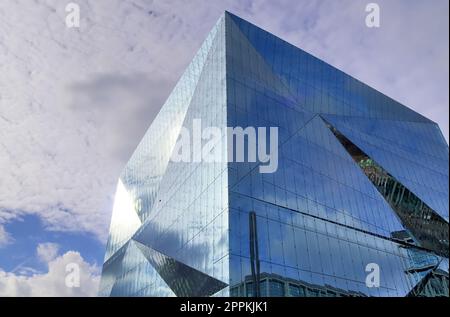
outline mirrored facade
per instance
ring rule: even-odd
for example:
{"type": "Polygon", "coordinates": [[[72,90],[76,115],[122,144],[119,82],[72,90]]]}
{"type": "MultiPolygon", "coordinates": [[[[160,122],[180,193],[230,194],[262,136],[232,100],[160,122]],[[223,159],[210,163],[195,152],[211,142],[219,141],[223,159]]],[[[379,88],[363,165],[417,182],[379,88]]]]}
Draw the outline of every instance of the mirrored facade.
{"type": "MultiPolygon", "coordinates": [[[[448,190],[448,145],[435,123],[315,57],[230,13],[225,13],[212,30],[157,116],[122,173],[117,188],[99,295],[104,296],[322,296],[326,297],[357,296],[448,296],[448,190]],[[273,173],[260,173],[258,162],[209,162],[203,161],[175,162],[170,159],[184,128],[189,130],[199,118],[205,127],[278,127],[278,169],[273,173]]],[[[226,157],[234,145],[225,136],[210,148],[226,157]]]]}

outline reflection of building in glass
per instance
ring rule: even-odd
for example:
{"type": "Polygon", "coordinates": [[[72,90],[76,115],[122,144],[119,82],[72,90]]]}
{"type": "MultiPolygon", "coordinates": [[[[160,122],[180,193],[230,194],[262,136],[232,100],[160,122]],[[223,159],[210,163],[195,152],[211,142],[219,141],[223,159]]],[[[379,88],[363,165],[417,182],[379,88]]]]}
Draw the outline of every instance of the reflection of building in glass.
{"type": "Polygon", "coordinates": [[[444,219],[412,192],[409,190],[369,157],[365,153],[338,131],[330,125],[328,126],[333,132],[372,183],[383,196],[399,217],[405,227],[409,229],[415,238],[419,241],[421,245],[445,256],[449,254],[449,227],[448,222],[444,219]]]}
{"type": "Polygon", "coordinates": [[[438,269],[430,272],[422,278],[422,280],[409,292],[407,296],[412,297],[449,297],[449,281],[448,272],[438,269]]]}
{"type": "MultiPolygon", "coordinates": [[[[448,189],[448,147],[438,127],[435,123],[318,59],[235,16],[227,13],[217,23],[169,97],[123,171],[118,184],[99,295],[110,296],[448,296],[448,189]],[[194,119],[201,119],[203,127],[279,127],[278,170],[271,174],[260,174],[259,163],[219,162],[170,162],[182,127],[191,128],[194,119]],[[368,287],[366,267],[374,263],[380,267],[380,287],[368,287]]],[[[210,151],[219,150],[226,154],[236,149],[215,145],[210,151]]],[[[221,144],[228,145],[224,135],[221,144]]]]}
{"type": "Polygon", "coordinates": [[[410,247],[411,244],[416,245],[412,236],[405,230],[393,232],[392,237],[408,244],[400,247],[406,249],[408,255],[405,259],[406,267],[405,272],[412,281],[414,286],[406,296],[435,297],[444,296],[448,297],[449,295],[448,258],[441,259],[440,257],[432,253],[423,251],[413,247],[410,247]]]}
{"type": "MultiPolygon", "coordinates": [[[[287,278],[276,274],[262,273],[260,276],[259,292],[261,297],[366,297],[364,293],[348,291],[349,290],[335,288],[331,285],[315,285],[304,282],[302,280],[287,278]]],[[[234,297],[255,297],[256,293],[252,276],[250,275],[245,277],[245,281],[230,288],[230,295],[234,297]]]]}

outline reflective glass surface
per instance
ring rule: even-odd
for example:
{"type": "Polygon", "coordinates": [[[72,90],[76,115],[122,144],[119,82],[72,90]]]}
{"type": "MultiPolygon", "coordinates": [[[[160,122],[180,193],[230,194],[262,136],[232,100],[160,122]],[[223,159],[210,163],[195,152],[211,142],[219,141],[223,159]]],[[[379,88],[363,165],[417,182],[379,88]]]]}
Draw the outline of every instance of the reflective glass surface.
{"type": "Polygon", "coordinates": [[[235,126],[274,126],[279,128],[280,137],[278,170],[272,174],[260,174],[255,164],[229,162],[230,294],[237,296],[399,296],[428,296],[448,293],[448,273],[433,279],[434,291],[425,292],[423,285],[444,261],[448,261],[448,196],[448,147],[435,123],[316,58],[231,14],[227,27],[227,84],[228,122],[235,126]],[[393,190],[389,187],[389,198],[372,180],[328,127],[324,119],[346,130],[344,134],[391,175],[391,184],[402,185],[393,190]],[[366,284],[368,273],[365,268],[375,263],[380,269],[380,287],[371,287],[366,284]],[[407,223],[405,215],[415,203],[427,206],[420,209],[420,225],[407,223]],[[250,250],[254,239],[258,241],[258,259],[250,250]],[[250,213],[256,213],[256,230],[252,228],[250,213]],[[431,224],[436,217],[440,218],[438,227],[431,224]],[[410,199],[399,196],[399,187],[410,199]],[[440,232],[427,235],[431,227],[440,232]],[[401,213],[393,206],[402,206],[401,213]],[[414,239],[412,232],[422,239],[414,239]]]}
{"type": "Polygon", "coordinates": [[[172,296],[176,295],[191,296],[228,295],[228,264],[227,167],[226,163],[174,163],[170,159],[182,127],[191,128],[194,119],[201,119],[204,126],[226,126],[225,52],[224,17],[213,29],[175,88],[134,153],[121,175],[115,201],[99,295],[104,296],[172,296]]]}
{"type": "MultiPolygon", "coordinates": [[[[322,61],[231,14],[225,13],[213,29],[151,126],[122,173],[116,195],[100,290],[101,296],[312,296],[335,297],[346,296],[448,296],[448,241],[438,241],[448,229],[448,146],[435,123],[322,61]],[[183,128],[191,129],[195,119],[201,119],[202,126],[227,127],[278,127],[278,169],[273,173],[259,173],[259,162],[214,162],[196,161],[177,163],[170,160],[183,128]],[[378,267],[379,285],[370,284],[371,268],[378,267]],[[366,156],[359,161],[347,146],[349,142],[366,156]],[[408,214],[420,215],[420,223],[405,221],[408,214]],[[385,176],[374,181],[373,168],[385,176]],[[348,142],[343,142],[330,126],[339,131],[348,142]],[[440,231],[435,235],[425,233],[431,227],[440,231]],[[440,228],[430,226],[438,218],[440,228]],[[411,210],[417,204],[427,206],[411,210]]],[[[221,141],[212,147],[225,155],[236,149],[223,134],[221,141]]]]}

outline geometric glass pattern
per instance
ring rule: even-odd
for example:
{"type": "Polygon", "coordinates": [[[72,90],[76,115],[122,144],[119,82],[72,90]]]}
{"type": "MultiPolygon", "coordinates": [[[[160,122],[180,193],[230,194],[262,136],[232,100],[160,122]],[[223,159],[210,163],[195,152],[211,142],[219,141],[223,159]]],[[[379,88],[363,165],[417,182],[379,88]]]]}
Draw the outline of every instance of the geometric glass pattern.
{"type": "Polygon", "coordinates": [[[427,270],[426,274],[420,280],[407,295],[409,297],[449,297],[449,283],[448,268],[446,271],[440,268],[440,264],[444,261],[440,261],[442,262],[438,264],[431,269],[427,270]]]}
{"type": "Polygon", "coordinates": [[[227,286],[228,285],[224,283],[188,266],[162,254],[138,242],[135,242],[138,247],[150,263],[169,286],[177,296],[188,297],[211,296],[227,286]]]}
{"type": "Polygon", "coordinates": [[[444,256],[449,253],[449,227],[447,222],[439,215],[402,184],[388,173],[336,129],[329,125],[329,127],[334,134],[378,190],[384,197],[400,219],[403,224],[411,233],[417,244],[444,256]]]}
{"type": "MultiPolygon", "coordinates": [[[[118,182],[102,274],[99,295],[104,296],[375,296],[448,296],[449,148],[437,124],[321,60],[232,14],[226,12],[216,24],[178,82],[125,167],[118,182]],[[197,161],[177,162],[170,159],[177,151],[177,141],[200,119],[203,127],[278,127],[278,165],[274,173],[259,173],[260,162],[197,161]],[[372,285],[366,281],[374,264],[379,268],[379,284],[372,285]]],[[[234,144],[224,136],[210,148],[223,154],[235,153],[234,144]]],[[[194,147],[190,147],[188,155],[195,155],[194,147]]]]}

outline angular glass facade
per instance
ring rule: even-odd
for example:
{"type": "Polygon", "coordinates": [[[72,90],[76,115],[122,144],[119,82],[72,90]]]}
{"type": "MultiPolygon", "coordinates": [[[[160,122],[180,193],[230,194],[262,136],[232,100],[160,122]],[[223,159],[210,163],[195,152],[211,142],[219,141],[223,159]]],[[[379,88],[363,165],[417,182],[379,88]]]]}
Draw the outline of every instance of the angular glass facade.
{"type": "MultiPolygon", "coordinates": [[[[100,296],[448,296],[448,225],[449,196],[448,147],[437,124],[307,53],[231,14],[225,13],[215,26],[162,108],[122,173],[118,184],[100,288],[100,296]],[[205,127],[277,127],[279,135],[278,152],[278,169],[273,173],[259,173],[259,162],[216,162],[196,161],[179,163],[171,160],[178,139],[184,128],[190,129],[198,118],[205,127]],[[368,276],[379,271],[379,286],[367,282],[368,276]],[[365,271],[374,265],[380,269],[376,272],[365,271]]],[[[226,155],[234,144],[225,136],[211,148],[226,155]]]]}

